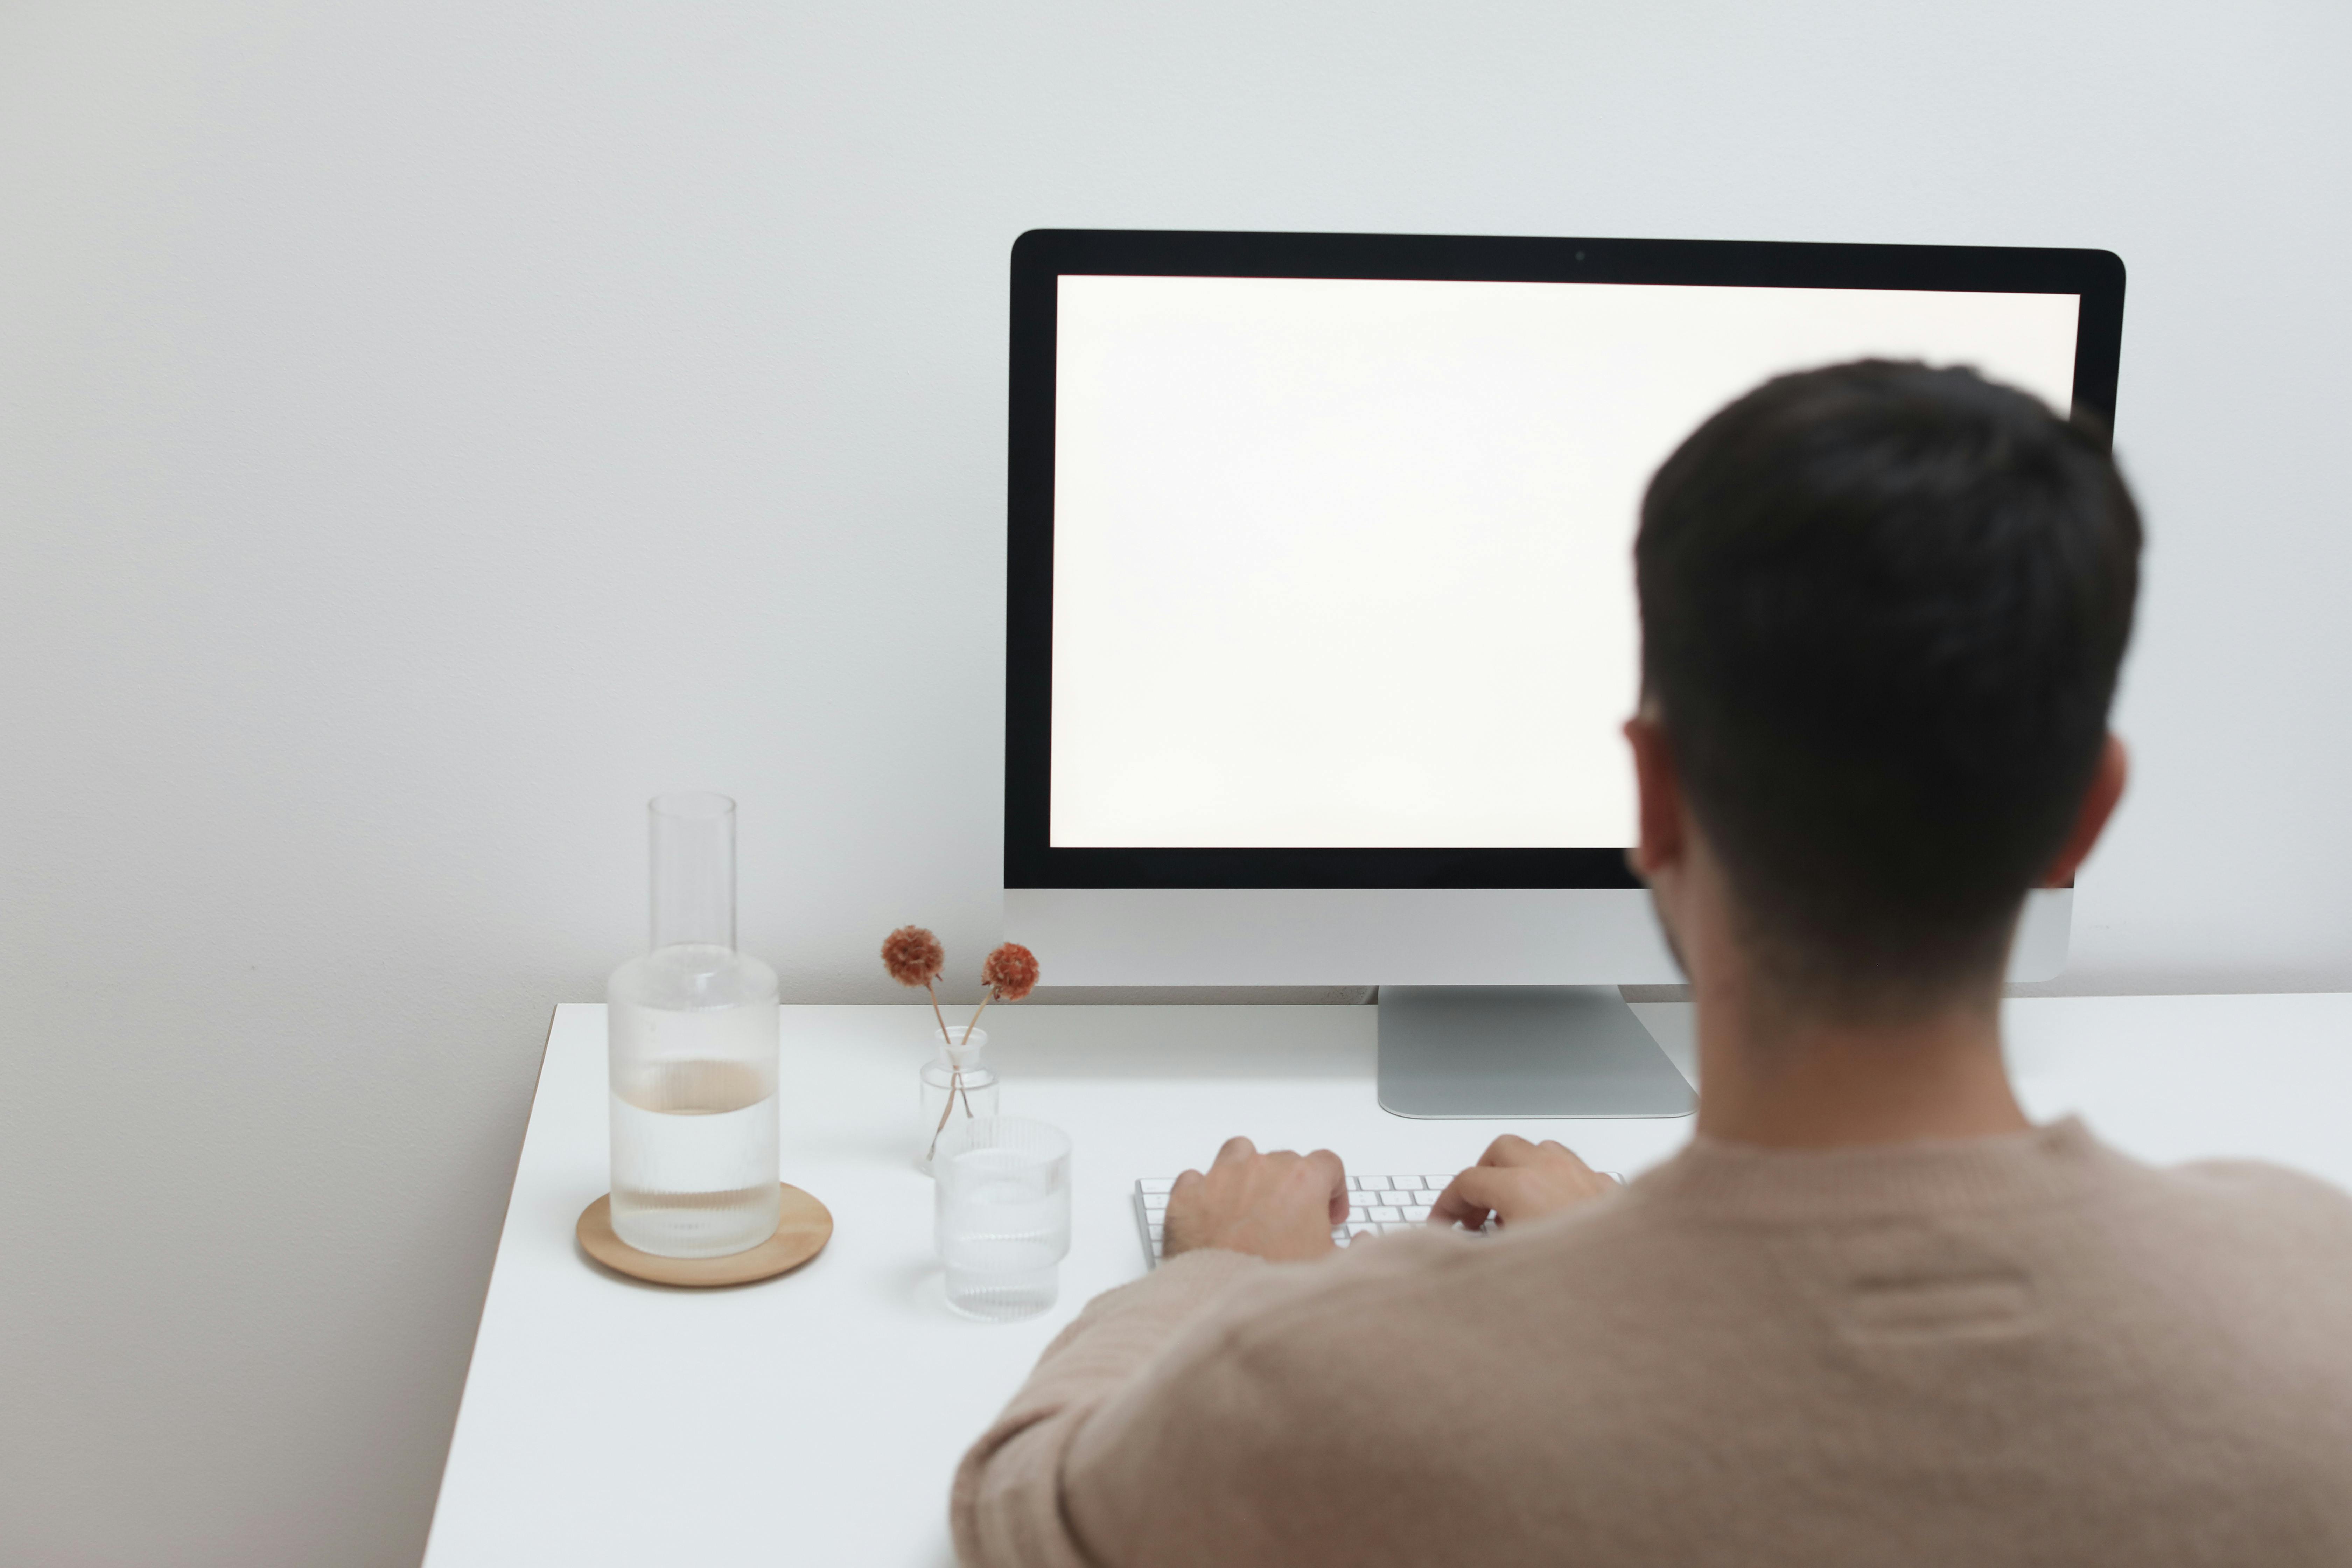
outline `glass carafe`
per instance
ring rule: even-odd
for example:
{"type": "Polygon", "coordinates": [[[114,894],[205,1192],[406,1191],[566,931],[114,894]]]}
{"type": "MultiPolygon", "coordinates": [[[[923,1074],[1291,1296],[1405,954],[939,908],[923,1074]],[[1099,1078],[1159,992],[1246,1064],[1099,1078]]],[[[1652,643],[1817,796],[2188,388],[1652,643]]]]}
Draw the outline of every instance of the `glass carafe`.
{"type": "Polygon", "coordinates": [[[778,986],[774,971],[735,947],[735,805],[724,795],[685,793],[651,801],[651,950],[613,972],[607,991],[613,1226],[620,1239],[643,1252],[672,1258],[717,1257],[745,1250],[766,1241],[779,1223],[778,986]]]}

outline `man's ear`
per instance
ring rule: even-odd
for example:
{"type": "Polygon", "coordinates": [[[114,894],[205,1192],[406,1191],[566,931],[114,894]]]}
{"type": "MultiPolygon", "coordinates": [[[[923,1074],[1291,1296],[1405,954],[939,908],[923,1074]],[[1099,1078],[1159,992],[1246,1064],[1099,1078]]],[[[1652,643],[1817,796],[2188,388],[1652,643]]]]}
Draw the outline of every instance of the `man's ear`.
{"type": "Polygon", "coordinates": [[[1639,816],[1639,843],[1627,852],[1632,869],[1646,882],[1679,865],[1686,851],[1685,818],[1678,773],[1663,727],[1646,709],[1627,721],[1622,730],[1633,752],[1637,784],[1639,816]]]}
{"type": "Polygon", "coordinates": [[[2120,740],[2109,732],[2074,825],[2042,885],[2049,887],[2070,887],[2081,864],[2087,858],[2107,824],[2124,791],[2128,773],[2127,752],[2120,740]]]}

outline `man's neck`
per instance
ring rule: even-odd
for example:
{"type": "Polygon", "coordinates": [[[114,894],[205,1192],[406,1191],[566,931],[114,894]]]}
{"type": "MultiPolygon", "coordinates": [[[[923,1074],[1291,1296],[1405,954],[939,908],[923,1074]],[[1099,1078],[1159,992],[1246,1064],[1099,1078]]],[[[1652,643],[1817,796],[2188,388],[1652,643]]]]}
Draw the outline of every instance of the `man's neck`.
{"type": "Polygon", "coordinates": [[[1739,986],[1701,987],[1696,997],[1702,1084],[1697,1130],[1710,1137],[1775,1147],[1829,1147],[1978,1137],[2023,1131],[2031,1125],[2011,1091],[2001,1055],[1997,987],[1916,1016],[1862,1021],[1814,1017],[1769,1003],[1739,986]]]}

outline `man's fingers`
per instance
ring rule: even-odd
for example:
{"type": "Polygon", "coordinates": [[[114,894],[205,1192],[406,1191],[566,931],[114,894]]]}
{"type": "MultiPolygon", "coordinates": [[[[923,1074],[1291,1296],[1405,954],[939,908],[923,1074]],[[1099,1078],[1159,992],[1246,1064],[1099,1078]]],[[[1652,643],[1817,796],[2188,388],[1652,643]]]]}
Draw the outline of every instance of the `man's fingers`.
{"type": "Polygon", "coordinates": [[[1483,1165],[1463,1170],[1444,1190],[1432,1211],[1432,1223],[1441,1225],[1459,1223],[1474,1229],[1483,1226],[1489,1213],[1496,1209],[1507,1185],[1507,1180],[1498,1168],[1483,1165]]]}
{"type": "Polygon", "coordinates": [[[1483,1166],[1467,1169],[1457,1177],[1454,1185],[1467,1205],[1485,1211],[1498,1210],[1508,1198],[1514,1184],[1510,1176],[1502,1169],[1483,1166]]]}
{"type": "MultiPolygon", "coordinates": [[[[1456,1224],[1471,1224],[1471,1216],[1453,1187],[1449,1185],[1432,1209],[1428,1224],[1441,1228],[1456,1224]]],[[[1483,1215],[1477,1222],[1483,1225],[1483,1215]]]]}
{"type": "Polygon", "coordinates": [[[1564,1157],[1573,1164],[1577,1170],[1589,1172],[1592,1169],[1576,1152],[1555,1141],[1547,1140],[1539,1147],[1540,1152],[1549,1156],[1564,1157]]]}
{"type": "Polygon", "coordinates": [[[1305,1261],[1328,1255],[1334,1249],[1330,1227],[1338,1216],[1327,1218],[1330,1194],[1346,1202],[1346,1177],[1339,1156],[1325,1149],[1307,1156],[1287,1150],[1262,1153],[1248,1138],[1236,1137],[1223,1143],[1205,1173],[1188,1170],[1171,1183],[1163,1257],[1198,1248],[1223,1248],[1278,1261],[1305,1261]]]}
{"type": "Polygon", "coordinates": [[[1330,1223],[1336,1226],[1347,1220],[1349,1200],[1344,1164],[1335,1152],[1327,1149],[1319,1149],[1306,1156],[1306,1163],[1313,1170],[1317,1179],[1324,1184],[1327,1194],[1327,1208],[1330,1223]]]}
{"type": "Polygon", "coordinates": [[[1523,1137],[1507,1133],[1496,1138],[1479,1161],[1479,1165],[1487,1167],[1521,1165],[1530,1163],[1538,1157],[1537,1146],[1523,1137]]]}

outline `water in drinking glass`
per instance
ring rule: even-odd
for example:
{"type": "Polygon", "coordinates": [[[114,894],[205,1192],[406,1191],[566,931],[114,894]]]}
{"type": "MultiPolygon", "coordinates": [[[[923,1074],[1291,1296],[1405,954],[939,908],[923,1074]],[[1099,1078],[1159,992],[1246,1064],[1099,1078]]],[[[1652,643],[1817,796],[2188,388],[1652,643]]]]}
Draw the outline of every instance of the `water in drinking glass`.
{"type": "Polygon", "coordinates": [[[1030,1317],[1052,1305],[1057,1294],[1057,1268],[1070,1247],[1069,1142],[1065,1135],[1046,1124],[1019,1118],[986,1117],[952,1122],[934,1160],[936,1241],[945,1270],[950,1306],[967,1316],[1001,1321],[1030,1317]]]}

